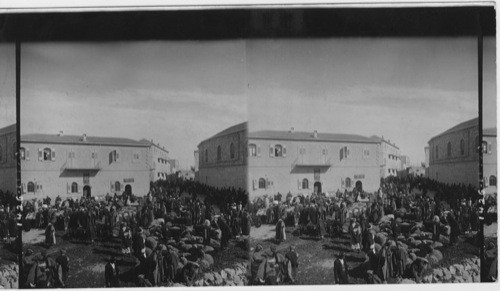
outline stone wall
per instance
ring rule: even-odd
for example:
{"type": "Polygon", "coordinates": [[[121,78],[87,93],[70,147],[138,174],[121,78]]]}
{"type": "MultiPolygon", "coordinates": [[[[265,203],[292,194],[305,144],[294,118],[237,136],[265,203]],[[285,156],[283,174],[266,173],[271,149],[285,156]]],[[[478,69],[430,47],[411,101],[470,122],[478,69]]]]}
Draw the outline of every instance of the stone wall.
{"type": "Polygon", "coordinates": [[[16,289],[18,288],[19,280],[19,271],[17,263],[13,262],[0,261],[0,289],[16,289]]]}

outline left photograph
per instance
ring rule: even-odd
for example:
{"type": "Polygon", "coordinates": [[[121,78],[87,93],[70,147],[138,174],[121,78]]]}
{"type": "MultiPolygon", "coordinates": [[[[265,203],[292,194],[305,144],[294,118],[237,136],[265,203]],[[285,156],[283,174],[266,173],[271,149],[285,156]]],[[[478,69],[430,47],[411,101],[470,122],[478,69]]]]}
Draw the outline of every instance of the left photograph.
{"type": "Polygon", "coordinates": [[[23,259],[21,288],[64,288],[244,285],[248,258],[249,215],[246,211],[248,196],[246,192],[246,150],[245,44],[241,41],[142,41],[136,42],[78,43],[21,43],[21,136],[20,145],[23,204],[23,259]]]}
{"type": "Polygon", "coordinates": [[[16,198],[17,176],[16,158],[17,140],[16,107],[16,57],[15,44],[11,43],[0,43],[0,288],[18,288],[19,277],[18,258],[19,243],[16,216],[16,208],[17,202],[16,198]]]}
{"type": "Polygon", "coordinates": [[[15,44],[11,43],[0,43],[0,288],[18,288],[19,284],[18,251],[19,242],[18,237],[18,231],[16,217],[16,208],[17,202],[16,197],[17,175],[16,150],[17,146],[16,103],[16,81],[15,44]]]}

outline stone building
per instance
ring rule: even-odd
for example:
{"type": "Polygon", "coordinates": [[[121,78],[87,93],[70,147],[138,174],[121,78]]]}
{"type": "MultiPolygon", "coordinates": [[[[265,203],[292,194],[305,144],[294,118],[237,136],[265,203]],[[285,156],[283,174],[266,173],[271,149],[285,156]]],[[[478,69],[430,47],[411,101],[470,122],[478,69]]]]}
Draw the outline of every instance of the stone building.
{"type": "Polygon", "coordinates": [[[148,153],[147,157],[149,161],[148,163],[150,168],[150,181],[153,182],[166,179],[171,173],[172,175],[170,164],[168,163],[169,157],[169,152],[163,147],[159,144],[153,142],[153,140],[149,141],[145,139],[139,141],[149,146],[148,153]]]}
{"type": "Polygon", "coordinates": [[[385,178],[391,176],[397,176],[399,171],[402,170],[401,165],[402,167],[401,160],[401,155],[399,147],[397,147],[395,143],[391,143],[391,141],[375,135],[371,137],[371,138],[379,143],[379,151],[378,151],[380,166],[380,174],[381,178],[385,178]]]}
{"type": "Polygon", "coordinates": [[[0,129],[0,190],[4,191],[4,192],[8,191],[16,194],[17,177],[16,158],[15,153],[17,145],[16,140],[16,124],[14,124],[0,129]]]}
{"type": "MultiPolygon", "coordinates": [[[[428,143],[429,149],[429,172],[428,177],[434,180],[449,184],[460,183],[477,187],[479,186],[479,181],[478,177],[479,171],[479,157],[477,149],[480,147],[478,131],[478,117],[470,120],[463,122],[431,138],[428,143]]],[[[494,165],[495,169],[494,173],[496,178],[496,149],[492,148],[491,153],[486,152],[484,155],[484,163],[494,165]]],[[[496,135],[493,139],[496,146],[496,135]]]]}
{"type": "Polygon", "coordinates": [[[483,175],[485,182],[485,190],[486,194],[490,194],[497,193],[497,179],[498,175],[497,168],[497,139],[496,141],[497,133],[497,128],[488,128],[483,130],[483,175]]]}
{"type": "Polygon", "coordinates": [[[27,134],[21,136],[21,174],[22,188],[24,195],[24,199],[43,198],[48,196],[52,199],[60,195],[62,199],[69,197],[79,198],[83,195],[90,196],[100,196],[109,194],[128,192],[138,196],[143,196],[149,192],[150,176],[150,169],[148,157],[149,145],[128,138],[101,137],[66,135],[61,133],[57,135],[43,134],[27,134]]]}
{"type": "Polygon", "coordinates": [[[373,139],[358,135],[310,132],[280,131],[266,131],[249,132],[248,139],[248,166],[249,183],[247,188],[251,198],[257,196],[280,193],[307,194],[314,192],[330,193],[358,188],[370,192],[378,190],[380,183],[380,168],[378,150],[379,142],[373,139]]]}
{"type": "Polygon", "coordinates": [[[247,123],[245,122],[228,128],[199,143],[198,147],[199,163],[199,169],[197,177],[198,181],[207,185],[218,187],[233,187],[237,189],[246,189],[247,181],[247,158],[245,153],[247,142],[247,123]]]}

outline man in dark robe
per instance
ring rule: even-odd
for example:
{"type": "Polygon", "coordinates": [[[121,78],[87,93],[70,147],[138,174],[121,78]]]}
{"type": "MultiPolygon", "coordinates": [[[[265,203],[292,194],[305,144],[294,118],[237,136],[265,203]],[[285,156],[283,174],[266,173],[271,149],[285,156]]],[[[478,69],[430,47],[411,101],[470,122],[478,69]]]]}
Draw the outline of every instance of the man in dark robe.
{"type": "Polygon", "coordinates": [[[334,280],[335,284],[349,284],[348,267],[345,261],[345,256],[343,252],[337,257],[337,258],[334,262],[334,280]]]}
{"type": "Polygon", "coordinates": [[[119,271],[116,265],[116,261],[114,257],[111,257],[107,264],[105,266],[105,281],[106,287],[120,287],[119,278],[119,271]]]}

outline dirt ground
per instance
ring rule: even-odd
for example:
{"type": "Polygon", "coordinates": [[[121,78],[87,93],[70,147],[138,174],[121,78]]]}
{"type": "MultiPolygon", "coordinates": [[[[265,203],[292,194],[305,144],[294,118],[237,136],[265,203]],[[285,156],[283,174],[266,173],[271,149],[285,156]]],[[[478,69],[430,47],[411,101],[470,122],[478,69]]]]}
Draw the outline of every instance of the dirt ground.
{"type": "MultiPolygon", "coordinates": [[[[56,236],[57,244],[48,249],[44,245],[44,234],[43,230],[31,230],[28,232],[23,232],[23,249],[32,248],[36,253],[46,249],[49,256],[56,258],[61,248],[65,248],[70,261],[69,267],[70,271],[67,283],[67,287],[74,288],[86,288],[105,287],[104,268],[107,261],[113,254],[117,259],[117,267],[122,275],[121,282],[121,287],[136,287],[132,277],[128,276],[128,272],[135,266],[135,258],[122,256],[119,239],[113,239],[108,241],[96,242],[92,245],[74,241],[71,242],[61,237],[64,233],[60,231],[56,232],[56,236]]],[[[215,264],[212,269],[216,270],[222,269],[233,266],[237,262],[247,261],[248,257],[247,247],[242,242],[232,241],[227,249],[221,252],[217,251],[213,253],[215,264]]]]}
{"type": "MultiPolygon", "coordinates": [[[[286,230],[287,236],[287,240],[279,244],[274,243],[275,229],[275,225],[262,225],[260,228],[252,228],[250,244],[253,249],[258,242],[267,250],[274,244],[278,251],[283,254],[287,252],[290,245],[294,245],[299,256],[299,265],[297,279],[297,284],[304,285],[329,284],[333,284],[333,264],[335,257],[340,251],[344,251],[346,255],[346,261],[350,271],[349,273],[352,284],[365,284],[365,271],[361,268],[361,264],[365,261],[365,254],[350,251],[350,240],[348,234],[343,234],[342,236],[334,238],[326,237],[322,239],[305,236],[299,237],[292,234],[293,228],[288,226],[286,230]]],[[[479,249],[475,246],[475,242],[473,238],[469,238],[461,237],[458,244],[452,247],[445,247],[441,249],[444,259],[440,262],[439,266],[448,266],[469,257],[479,256],[479,249]]],[[[388,283],[397,283],[396,279],[391,278],[388,283]]]]}

